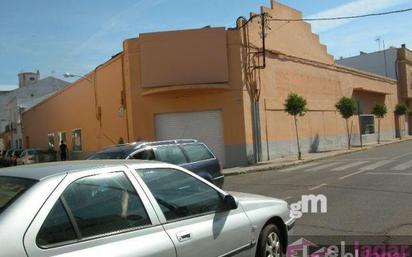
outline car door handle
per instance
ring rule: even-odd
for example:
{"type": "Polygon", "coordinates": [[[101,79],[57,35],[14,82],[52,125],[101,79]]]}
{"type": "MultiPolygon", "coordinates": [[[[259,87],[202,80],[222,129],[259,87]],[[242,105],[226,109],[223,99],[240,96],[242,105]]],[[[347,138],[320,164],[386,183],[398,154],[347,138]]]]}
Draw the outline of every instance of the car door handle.
{"type": "Polygon", "coordinates": [[[180,232],[176,234],[176,236],[179,242],[183,242],[191,239],[192,237],[191,233],[190,232],[186,232],[186,231],[184,232],[180,232]]]}

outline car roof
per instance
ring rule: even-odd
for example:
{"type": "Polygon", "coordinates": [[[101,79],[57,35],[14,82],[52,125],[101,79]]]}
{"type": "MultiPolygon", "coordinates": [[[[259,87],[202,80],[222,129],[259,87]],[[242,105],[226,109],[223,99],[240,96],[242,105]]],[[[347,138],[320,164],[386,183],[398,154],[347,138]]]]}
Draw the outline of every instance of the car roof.
{"type": "Polygon", "coordinates": [[[62,175],[66,174],[79,172],[96,169],[104,168],[117,167],[128,164],[156,164],[154,163],[163,164],[158,166],[173,166],[154,161],[136,160],[87,160],[85,161],[76,161],[54,162],[45,163],[28,165],[23,165],[15,167],[5,168],[0,168],[0,177],[3,176],[11,177],[24,178],[36,180],[42,180],[48,177],[62,175]]]}
{"type": "Polygon", "coordinates": [[[201,143],[197,140],[193,139],[179,139],[175,140],[170,140],[158,141],[148,142],[142,141],[130,143],[114,145],[107,147],[97,153],[114,152],[129,152],[137,149],[146,147],[163,146],[167,145],[184,144],[197,143],[201,143]]]}

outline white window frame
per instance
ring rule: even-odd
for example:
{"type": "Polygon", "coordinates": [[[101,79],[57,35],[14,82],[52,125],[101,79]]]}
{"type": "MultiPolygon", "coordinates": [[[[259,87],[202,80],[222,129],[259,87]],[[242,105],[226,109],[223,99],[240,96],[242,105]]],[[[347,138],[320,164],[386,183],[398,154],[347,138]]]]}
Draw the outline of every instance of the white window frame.
{"type": "Polygon", "coordinates": [[[82,152],[83,150],[83,140],[82,129],[80,128],[76,128],[72,130],[71,133],[72,150],[74,152],[82,152]],[[74,135],[75,131],[80,131],[80,150],[75,150],[75,145],[76,147],[74,135]]]}

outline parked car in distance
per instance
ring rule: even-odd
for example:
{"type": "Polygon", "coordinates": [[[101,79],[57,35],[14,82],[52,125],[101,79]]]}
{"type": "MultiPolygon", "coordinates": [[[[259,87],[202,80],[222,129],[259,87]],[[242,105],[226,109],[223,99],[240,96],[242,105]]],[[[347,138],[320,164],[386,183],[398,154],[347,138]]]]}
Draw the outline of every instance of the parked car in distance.
{"type": "Polygon", "coordinates": [[[17,164],[20,165],[24,165],[36,163],[53,162],[57,160],[56,153],[47,149],[46,149],[29,148],[22,151],[20,158],[18,160],[17,164]]]}
{"type": "Polygon", "coordinates": [[[19,161],[21,153],[24,150],[20,149],[15,149],[12,153],[10,159],[10,166],[16,166],[18,161],[19,161]]]}
{"type": "Polygon", "coordinates": [[[126,144],[122,144],[109,147],[88,157],[89,160],[106,159],[129,159],[152,160],[156,160],[177,165],[185,168],[193,172],[220,187],[223,187],[224,181],[224,176],[222,173],[222,168],[219,161],[209,148],[203,143],[193,139],[182,139],[178,140],[172,140],[152,142],[139,142],[126,144]]]}
{"type": "Polygon", "coordinates": [[[4,155],[2,159],[2,166],[7,167],[11,165],[12,154],[13,154],[14,149],[10,149],[6,150],[4,155]]]}
{"type": "Polygon", "coordinates": [[[100,160],[47,163],[0,169],[0,241],[7,246],[2,248],[0,256],[28,256],[32,257],[47,256],[86,256],[137,257],[142,256],[155,257],[181,257],[198,256],[205,257],[228,256],[253,256],[260,257],[285,255],[287,246],[289,230],[293,227],[295,221],[290,215],[288,205],[284,200],[255,195],[223,191],[211,183],[181,167],[160,162],[121,160],[109,161],[100,160]]]}
{"type": "Polygon", "coordinates": [[[0,167],[4,166],[4,160],[7,150],[1,150],[0,153],[0,167]]]}

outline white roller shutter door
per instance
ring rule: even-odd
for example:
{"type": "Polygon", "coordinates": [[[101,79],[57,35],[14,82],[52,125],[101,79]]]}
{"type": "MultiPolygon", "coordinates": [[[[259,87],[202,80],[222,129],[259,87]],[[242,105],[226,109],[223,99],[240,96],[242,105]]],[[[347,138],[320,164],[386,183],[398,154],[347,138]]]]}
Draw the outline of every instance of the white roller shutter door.
{"type": "Polygon", "coordinates": [[[222,111],[205,111],[203,112],[166,113],[158,114],[155,115],[155,120],[156,140],[183,139],[196,139],[205,143],[219,159],[223,165],[225,160],[224,141],[223,130],[222,111]]]}

